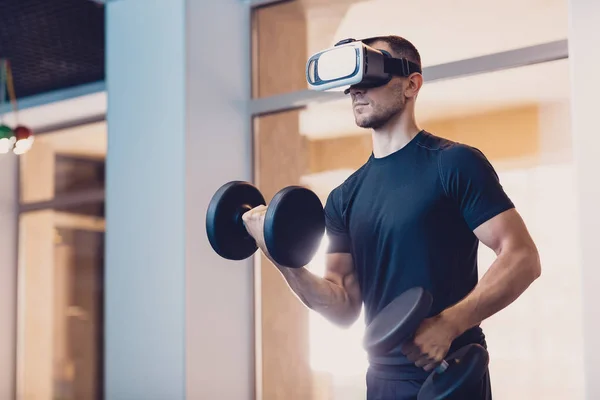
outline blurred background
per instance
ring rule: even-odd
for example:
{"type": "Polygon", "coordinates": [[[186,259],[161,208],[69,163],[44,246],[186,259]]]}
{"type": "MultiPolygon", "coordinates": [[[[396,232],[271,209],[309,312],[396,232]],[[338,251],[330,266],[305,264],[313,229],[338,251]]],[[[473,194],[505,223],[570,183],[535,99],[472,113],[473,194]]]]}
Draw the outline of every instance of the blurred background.
{"type": "MultiPolygon", "coordinates": [[[[183,1],[0,0],[0,54],[2,77],[0,159],[0,398],[24,399],[265,399],[364,400],[367,360],[361,344],[364,327],[362,317],[349,329],[339,329],[302,305],[266,258],[257,256],[238,266],[217,257],[207,244],[203,219],[209,199],[220,184],[233,179],[251,179],[269,200],[283,186],[301,184],[313,189],[323,200],[371,155],[371,132],[356,127],[349,99],[340,93],[308,92],[304,74],[307,57],[344,39],[397,33],[413,42],[422,54],[425,82],[417,103],[417,120],[428,132],[480,148],[495,166],[504,187],[524,219],[540,251],[543,276],[512,305],[483,323],[489,347],[494,399],[591,399],[600,392],[594,360],[600,360],[600,349],[583,340],[600,330],[592,319],[596,293],[583,287],[595,283],[592,233],[598,230],[598,181],[589,181],[600,168],[589,149],[594,149],[593,108],[583,97],[599,88],[597,77],[576,81],[574,71],[596,71],[598,48],[584,52],[593,20],[600,23],[600,8],[579,0],[436,1],[346,0],[235,0],[183,1]]],[[[308,268],[320,276],[324,271],[326,238],[308,268]]],[[[480,277],[495,259],[492,251],[481,245],[479,255],[480,277]]]]}

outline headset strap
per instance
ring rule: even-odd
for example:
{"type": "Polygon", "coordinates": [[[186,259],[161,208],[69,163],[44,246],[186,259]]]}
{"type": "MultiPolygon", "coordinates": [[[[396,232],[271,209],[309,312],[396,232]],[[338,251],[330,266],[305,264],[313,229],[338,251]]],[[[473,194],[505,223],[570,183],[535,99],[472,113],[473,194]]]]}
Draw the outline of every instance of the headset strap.
{"type": "Polygon", "coordinates": [[[416,64],[412,62],[405,58],[396,58],[386,57],[384,60],[384,72],[396,75],[407,77],[413,73],[422,73],[421,68],[416,64]]]}

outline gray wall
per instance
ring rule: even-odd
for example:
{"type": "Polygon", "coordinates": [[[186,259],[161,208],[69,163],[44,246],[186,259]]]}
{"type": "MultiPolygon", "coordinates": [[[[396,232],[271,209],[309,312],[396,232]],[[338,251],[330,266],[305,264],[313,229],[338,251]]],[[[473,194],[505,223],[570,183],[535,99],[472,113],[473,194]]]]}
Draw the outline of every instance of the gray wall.
{"type": "Polygon", "coordinates": [[[0,159],[0,328],[0,399],[10,399],[14,397],[15,384],[16,326],[16,306],[17,232],[17,193],[16,186],[18,158],[12,154],[1,154],[0,159]]]}
{"type": "Polygon", "coordinates": [[[250,123],[246,110],[250,93],[249,8],[239,0],[124,0],[107,3],[107,73],[108,111],[106,291],[106,397],[112,399],[253,399],[253,326],[252,269],[250,260],[236,263],[220,259],[209,246],[205,231],[205,213],[210,198],[220,185],[232,179],[249,179],[251,170],[250,123]]]}
{"type": "Polygon", "coordinates": [[[205,231],[205,212],[211,197],[220,186],[230,180],[251,180],[252,173],[250,117],[246,113],[247,101],[250,97],[251,68],[250,63],[250,10],[241,0],[188,0],[186,12],[187,35],[186,174],[186,254],[187,288],[187,338],[186,342],[188,399],[205,399],[240,400],[253,398],[254,376],[253,267],[251,261],[236,262],[220,259],[209,245],[205,231]]]}
{"type": "Polygon", "coordinates": [[[184,0],[126,0],[107,3],[107,107],[108,145],[106,177],[105,341],[106,399],[184,399],[185,347],[185,214],[184,210],[185,182],[184,160],[185,136],[185,83],[184,0]]]}

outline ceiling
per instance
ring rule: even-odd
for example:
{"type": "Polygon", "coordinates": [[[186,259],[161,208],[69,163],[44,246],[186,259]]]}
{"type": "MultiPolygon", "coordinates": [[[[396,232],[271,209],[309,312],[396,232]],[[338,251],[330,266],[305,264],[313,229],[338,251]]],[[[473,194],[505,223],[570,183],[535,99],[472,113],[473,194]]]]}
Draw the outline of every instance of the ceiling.
{"type": "Polygon", "coordinates": [[[0,0],[0,58],[7,58],[11,65],[17,99],[104,80],[104,9],[102,5],[88,0],[0,0]]]}

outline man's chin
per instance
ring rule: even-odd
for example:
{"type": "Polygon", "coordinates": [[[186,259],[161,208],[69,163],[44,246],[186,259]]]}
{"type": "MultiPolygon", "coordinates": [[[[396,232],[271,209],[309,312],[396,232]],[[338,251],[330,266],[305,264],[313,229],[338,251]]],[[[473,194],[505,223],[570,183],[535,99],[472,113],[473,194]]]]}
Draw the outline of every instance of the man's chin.
{"type": "Polygon", "coordinates": [[[364,124],[366,123],[357,120],[356,123],[357,127],[361,128],[365,128],[366,129],[370,128],[369,124],[364,124]]]}
{"type": "Polygon", "coordinates": [[[376,125],[373,120],[364,118],[355,118],[355,122],[358,127],[368,129],[375,128],[376,125]]]}
{"type": "Polygon", "coordinates": [[[363,128],[371,128],[371,124],[372,126],[370,119],[358,116],[355,116],[355,122],[358,127],[363,128]]]}

